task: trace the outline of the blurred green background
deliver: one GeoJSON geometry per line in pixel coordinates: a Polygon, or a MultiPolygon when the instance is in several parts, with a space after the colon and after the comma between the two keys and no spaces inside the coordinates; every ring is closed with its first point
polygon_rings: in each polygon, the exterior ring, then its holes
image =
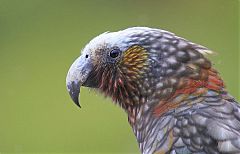
{"type": "Polygon", "coordinates": [[[139,153],[137,143],[127,120],[126,114],[118,107],[97,93],[83,88],[81,96],[82,110],[73,104],[65,88],[65,79],[68,69],[75,58],[79,56],[81,48],[96,35],[106,31],[114,31],[133,26],[146,26],[166,29],[192,41],[204,45],[218,53],[210,57],[221,74],[231,94],[239,100],[239,65],[238,34],[239,5],[237,0],[204,0],[200,1],[180,0],[143,1],[97,0],[93,1],[67,0],[0,0],[0,99],[0,152],[58,152],[67,153],[71,152],[86,153],[139,153]]]}

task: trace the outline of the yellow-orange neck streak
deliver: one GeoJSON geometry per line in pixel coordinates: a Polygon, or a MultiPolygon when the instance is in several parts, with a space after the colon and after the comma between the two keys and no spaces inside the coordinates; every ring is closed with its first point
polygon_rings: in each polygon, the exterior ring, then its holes
{"type": "Polygon", "coordinates": [[[131,47],[122,54],[124,54],[121,62],[120,63],[119,68],[120,66],[120,72],[121,70],[123,74],[124,72],[125,77],[130,79],[133,80],[137,79],[142,76],[140,75],[143,73],[144,73],[147,68],[148,64],[147,60],[148,58],[148,53],[145,48],[142,47],[138,45],[135,45],[131,47]]]}

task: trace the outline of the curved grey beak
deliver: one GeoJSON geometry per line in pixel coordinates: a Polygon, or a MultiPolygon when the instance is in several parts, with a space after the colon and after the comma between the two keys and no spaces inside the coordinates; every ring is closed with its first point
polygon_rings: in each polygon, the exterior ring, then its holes
{"type": "Polygon", "coordinates": [[[89,75],[92,70],[92,64],[89,57],[86,58],[84,55],[82,55],[78,58],[77,58],[71,66],[68,72],[66,79],[66,83],[67,89],[72,99],[77,106],[81,107],[79,101],[80,88],[86,81],[89,75]]]}

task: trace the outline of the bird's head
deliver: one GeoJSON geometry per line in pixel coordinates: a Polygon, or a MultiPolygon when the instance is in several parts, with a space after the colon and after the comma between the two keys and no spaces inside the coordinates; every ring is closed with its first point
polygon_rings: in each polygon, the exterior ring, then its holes
{"type": "Polygon", "coordinates": [[[107,96],[109,96],[116,102],[125,109],[131,106],[139,105],[147,101],[151,97],[158,95],[158,97],[166,98],[168,94],[173,94],[177,89],[177,82],[183,82],[179,80],[184,76],[195,79],[202,78],[207,78],[204,75],[203,69],[208,69],[212,66],[207,59],[203,57],[202,53],[206,53],[210,51],[201,46],[194,44],[174,35],[172,33],[162,30],[143,27],[135,27],[116,32],[107,32],[98,36],[89,42],[82,51],[81,55],[75,61],[70,68],[66,79],[67,89],[71,97],[76,105],[80,106],[79,99],[80,87],[83,86],[95,88],[102,92],[107,96]]]}
{"type": "Polygon", "coordinates": [[[106,95],[112,97],[114,101],[120,103],[124,101],[124,104],[119,105],[132,105],[139,102],[144,96],[140,89],[143,81],[146,78],[149,67],[150,62],[148,48],[140,41],[144,41],[141,33],[144,28],[136,28],[134,29],[130,29],[123,31],[109,33],[107,32],[100,35],[95,38],[88,43],[82,51],[82,54],[74,62],[69,70],[66,81],[68,91],[71,97],[76,104],[80,107],[79,100],[80,87],[84,86],[98,89],[106,95]]]}

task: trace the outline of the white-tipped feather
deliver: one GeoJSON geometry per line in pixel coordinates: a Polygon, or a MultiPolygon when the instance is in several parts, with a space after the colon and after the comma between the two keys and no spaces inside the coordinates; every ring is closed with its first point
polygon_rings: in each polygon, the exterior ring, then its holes
{"type": "Polygon", "coordinates": [[[204,49],[200,49],[198,50],[201,54],[205,55],[209,54],[213,54],[214,52],[212,50],[204,49]]]}

